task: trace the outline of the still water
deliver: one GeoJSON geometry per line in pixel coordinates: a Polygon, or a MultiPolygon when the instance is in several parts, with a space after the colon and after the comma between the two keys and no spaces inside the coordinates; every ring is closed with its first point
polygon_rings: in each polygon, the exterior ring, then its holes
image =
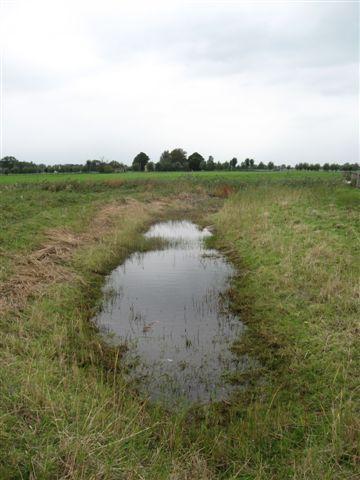
{"type": "Polygon", "coordinates": [[[100,328],[113,343],[126,344],[129,348],[123,360],[129,367],[129,376],[138,382],[139,391],[152,399],[168,402],[180,401],[201,402],[226,399],[235,387],[224,378],[234,372],[246,368],[245,362],[230,351],[231,343],[240,336],[244,328],[240,320],[228,310],[224,296],[229,284],[229,280],[234,273],[232,266],[216,250],[207,248],[203,240],[212,235],[208,229],[201,230],[193,223],[186,221],[170,221],[156,224],[144,235],[149,238],[161,238],[166,242],[164,248],[132,255],[108,276],[104,289],[104,302],[96,321],[100,328]]]}

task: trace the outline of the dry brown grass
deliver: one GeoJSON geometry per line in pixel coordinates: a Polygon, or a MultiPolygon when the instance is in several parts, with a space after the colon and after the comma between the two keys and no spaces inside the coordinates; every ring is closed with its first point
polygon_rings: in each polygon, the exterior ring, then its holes
{"type": "Polygon", "coordinates": [[[223,185],[217,185],[213,191],[213,196],[221,198],[227,198],[236,191],[235,187],[232,186],[227,184],[223,184],[223,185]]]}
{"type": "Polygon", "coordinates": [[[14,272],[12,276],[0,284],[0,313],[3,314],[7,311],[21,309],[25,306],[28,299],[33,295],[40,296],[46,288],[55,283],[74,280],[77,276],[69,267],[69,262],[78,248],[90,245],[94,245],[111,232],[114,227],[122,223],[126,223],[129,218],[136,218],[148,213],[161,215],[167,207],[173,207],[179,201],[188,208],[193,208],[196,203],[193,195],[188,195],[185,199],[181,196],[169,200],[157,199],[145,204],[130,197],[117,202],[113,202],[102,206],[98,212],[93,218],[85,231],[77,234],[65,228],[51,229],[45,233],[46,239],[37,249],[26,256],[13,256],[14,272]]]}
{"type": "Polygon", "coordinates": [[[172,471],[170,475],[169,480],[208,480],[215,478],[206,461],[198,452],[186,457],[186,462],[173,461],[172,471]]]}
{"type": "MultiPolygon", "coordinates": [[[[126,217],[140,214],[150,209],[150,205],[145,205],[133,199],[120,203],[112,203],[102,207],[84,232],[77,234],[64,228],[52,229],[46,232],[46,239],[37,249],[26,256],[14,256],[14,273],[9,279],[0,284],[0,313],[4,313],[10,310],[21,309],[25,306],[28,299],[35,294],[39,296],[49,285],[60,282],[74,280],[76,275],[68,266],[68,262],[78,248],[98,241],[109,233],[116,223],[120,220],[126,221],[126,217]]],[[[160,211],[164,206],[164,202],[155,202],[151,204],[151,211],[160,211]]]]}
{"type": "Polygon", "coordinates": [[[28,298],[34,294],[41,294],[44,287],[57,282],[74,280],[74,275],[69,270],[58,264],[53,260],[60,258],[58,253],[55,253],[57,248],[48,246],[40,249],[28,257],[19,258],[17,262],[16,271],[11,278],[0,285],[0,315],[10,310],[19,309],[24,307],[28,298]],[[45,255],[44,251],[53,253],[45,255]]]}

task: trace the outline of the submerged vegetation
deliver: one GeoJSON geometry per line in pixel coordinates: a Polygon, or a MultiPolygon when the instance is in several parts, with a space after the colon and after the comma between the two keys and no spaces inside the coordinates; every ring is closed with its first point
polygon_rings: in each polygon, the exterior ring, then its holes
{"type": "Polygon", "coordinates": [[[1,176],[0,285],[1,370],[0,375],[0,478],[65,479],[290,479],[356,479],[359,457],[359,317],[360,191],[343,184],[341,174],[319,172],[249,173],[235,172],[194,174],[168,173],[140,173],[109,175],[1,176]],[[210,242],[232,261],[239,274],[232,281],[230,296],[233,310],[248,327],[241,339],[234,338],[233,351],[258,358],[258,367],[232,378],[245,387],[228,401],[175,410],[150,402],[123,376],[121,347],[105,346],[90,320],[99,307],[104,276],[134,252],[150,247],[142,234],[152,223],[168,219],[190,219],[202,225],[214,225],[215,235],[210,242]]]}
{"type": "Polygon", "coordinates": [[[242,357],[231,351],[234,339],[241,336],[244,326],[240,320],[229,308],[226,294],[233,271],[232,267],[217,250],[207,248],[205,242],[212,236],[208,228],[201,229],[190,221],[167,221],[153,224],[144,236],[151,241],[157,240],[155,247],[146,252],[133,254],[107,277],[103,291],[104,299],[100,310],[94,321],[104,335],[104,340],[127,347],[122,358],[122,366],[127,374],[135,381],[142,394],[152,400],[163,403],[166,407],[228,399],[236,387],[228,379],[232,372],[236,374],[250,367],[249,356],[242,357]]]}

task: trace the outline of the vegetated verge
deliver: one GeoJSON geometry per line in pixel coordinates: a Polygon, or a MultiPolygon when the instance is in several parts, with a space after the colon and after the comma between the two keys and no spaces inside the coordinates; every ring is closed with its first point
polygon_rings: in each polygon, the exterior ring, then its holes
{"type": "MultiPolygon", "coordinates": [[[[23,229],[24,212],[16,211],[19,224],[5,216],[8,229],[15,229],[24,240],[15,245],[5,236],[4,245],[13,257],[2,285],[1,344],[1,401],[0,478],[211,479],[284,479],[355,478],[357,460],[356,370],[359,266],[354,260],[359,253],[358,235],[359,227],[358,193],[343,187],[330,188],[317,182],[311,185],[257,185],[238,188],[235,183],[199,186],[190,180],[181,184],[182,194],[173,185],[139,185],[133,192],[123,185],[97,191],[23,190],[24,205],[33,216],[23,229]],[[246,378],[248,390],[237,395],[229,402],[196,407],[186,411],[167,411],[142,399],[123,378],[121,361],[122,349],[106,347],[89,321],[99,300],[104,275],[134,251],[149,248],[141,234],[152,221],[189,217],[202,223],[211,220],[216,226],[215,244],[225,252],[238,267],[239,276],[234,278],[231,295],[233,306],[249,326],[247,336],[234,347],[257,357],[262,368],[246,378]],[[48,226],[40,243],[24,255],[25,247],[31,240],[27,232],[36,230],[48,226]],[[46,200],[49,210],[44,213],[40,210],[46,200]]],[[[19,197],[18,189],[7,193],[9,209],[19,197]]]]}
{"type": "MultiPolygon", "coordinates": [[[[121,262],[134,250],[139,251],[149,248],[149,240],[145,240],[141,233],[153,222],[164,218],[199,214],[199,206],[206,197],[200,193],[176,195],[169,199],[158,193],[148,195],[145,202],[113,190],[112,202],[99,206],[91,221],[80,231],[62,227],[49,229],[42,235],[44,239],[30,254],[12,253],[10,275],[0,284],[1,300],[1,359],[3,367],[0,377],[2,395],[0,405],[1,415],[0,478],[135,478],[144,470],[153,478],[167,478],[172,469],[171,450],[167,444],[173,428],[165,412],[149,405],[134,392],[121,375],[122,347],[107,347],[101,340],[95,327],[89,320],[94,315],[100,296],[104,275],[121,262]],[[158,450],[162,444],[164,450],[159,459],[158,450]]],[[[205,206],[216,203],[217,199],[212,197],[205,206]]],[[[50,192],[63,200],[62,192],[50,192]]],[[[35,210],[35,226],[40,212],[35,210]]]]}
{"type": "MultiPolygon", "coordinates": [[[[241,191],[232,197],[215,217],[218,233],[216,245],[227,253],[238,267],[240,274],[234,281],[231,294],[233,306],[248,326],[247,335],[234,346],[236,350],[253,354],[260,362],[262,369],[253,373],[259,377],[255,390],[250,391],[250,406],[243,415],[242,449],[249,452],[249,443],[254,446],[249,462],[255,458],[262,463],[254,468],[243,467],[244,475],[235,478],[289,478],[326,479],[355,478],[359,462],[359,343],[360,293],[359,192],[350,189],[319,186],[296,188],[270,188],[266,187],[241,191]]],[[[235,413],[243,410],[235,406],[230,409],[235,413]]]]}

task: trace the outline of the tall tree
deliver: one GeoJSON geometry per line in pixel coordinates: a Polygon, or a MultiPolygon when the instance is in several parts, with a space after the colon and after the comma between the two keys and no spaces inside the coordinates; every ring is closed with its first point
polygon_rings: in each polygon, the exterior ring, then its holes
{"type": "Polygon", "coordinates": [[[172,166],[173,166],[173,169],[180,170],[184,170],[188,169],[187,153],[182,149],[180,148],[175,148],[177,149],[173,149],[170,153],[172,166]]]}
{"type": "Polygon", "coordinates": [[[189,156],[188,159],[189,166],[190,170],[195,171],[199,171],[201,168],[202,163],[203,165],[204,159],[201,154],[197,153],[199,152],[195,152],[189,156]]]}
{"type": "Polygon", "coordinates": [[[230,168],[233,169],[236,167],[237,163],[237,158],[235,157],[233,157],[229,163],[230,164],[230,168]]]}
{"type": "Polygon", "coordinates": [[[206,163],[206,170],[211,171],[215,170],[216,166],[214,161],[214,157],[210,155],[206,163]]]}
{"type": "Polygon", "coordinates": [[[159,161],[160,162],[157,162],[155,166],[156,170],[161,171],[167,171],[171,170],[171,156],[169,150],[165,150],[161,155],[159,161]]]}
{"type": "Polygon", "coordinates": [[[146,170],[149,172],[150,172],[154,171],[155,167],[154,163],[150,161],[146,166],[146,170]]]}
{"type": "Polygon", "coordinates": [[[144,171],[145,169],[146,164],[149,162],[149,158],[148,155],[143,152],[139,152],[141,153],[137,154],[133,161],[132,166],[134,170],[140,171],[144,171]]]}

